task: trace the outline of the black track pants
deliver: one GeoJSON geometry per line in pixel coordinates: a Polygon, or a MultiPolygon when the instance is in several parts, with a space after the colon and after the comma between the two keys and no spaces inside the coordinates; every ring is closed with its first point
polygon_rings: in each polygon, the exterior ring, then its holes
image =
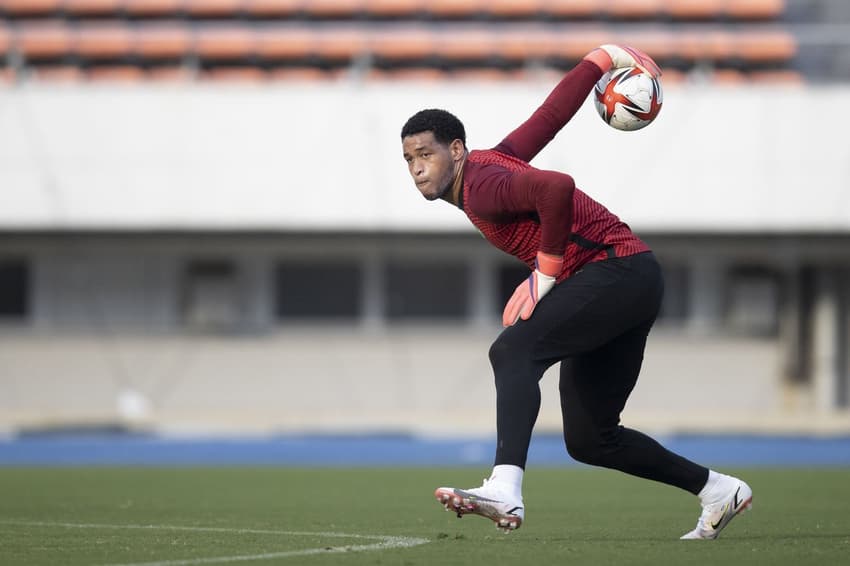
{"type": "Polygon", "coordinates": [[[701,490],[709,476],[707,469],[669,451],[648,436],[620,425],[620,415],[639,375],[647,336],[658,312],[663,292],[663,283],[660,268],[651,252],[592,263],[556,286],[538,304],[531,318],[506,328],[492,345],[490,351],[497,392],[497,449],[495,463],[525,466],[531,435],[540,407],[539,381],[547,368],[561,361],[560,392],[565,441],[568,452],[576,460],[676,486],[695,494],[701,490]]]}

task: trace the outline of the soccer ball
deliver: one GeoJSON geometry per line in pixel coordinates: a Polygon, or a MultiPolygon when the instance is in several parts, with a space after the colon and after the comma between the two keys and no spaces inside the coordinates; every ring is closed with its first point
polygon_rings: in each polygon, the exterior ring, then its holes
{"type": "Polygon", "coordinates": [[[594,88],[594,103],[599,114],[607,124],[619,130],[631,131],[643,128],[653,121],[661,109],[663,96],[660,82],[637,67],[625,67],[611,70],[604,74],[594,88]]]}

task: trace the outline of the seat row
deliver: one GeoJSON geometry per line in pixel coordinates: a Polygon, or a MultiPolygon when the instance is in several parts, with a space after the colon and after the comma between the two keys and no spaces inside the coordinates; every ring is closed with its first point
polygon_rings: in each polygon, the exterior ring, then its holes
{"type": "Polygon", "coordinates": [[[96,23],[74,25],[59,21],[0,26],[0,57],[18,56],[26,62],[72,57],[87,60],[116,60],[128,58],[147,61],[193,58],[218,61],[279,61],[283,60],[344,61],[367,57],[404,63],[434,59],[451,61],[486,60],[527,61],[542,60],[565,61],[576,60],[598,45],[614,41],[639,46],[661,62],[673,60],[688,62],[735,61],[745,64],[788,64],[797,52],[797,42],[792,34],[779,27],[749,26],[734,28],[697,26],[676,28],[640,26],[631,31],[603,26],[506,24],[498,26],[483,26],[471,24],[447,24],[439,26],[389,25],[381,26],[322,25],[311,26],[231,24],[223,25],[96,23]]]}
{"type": "MultiPolygon", "coordinates": [[[[83,67],[65,64],[39,66],[23,69],[0,67],[0,84],[21,81],[56,83],[99,82],[122,83],[153,83],[195,82],[248,83],[356,81],[379,82],[383,81],[434,82],[446,81],[505,82],[513,81],[557,83],[564,71],[550,68],[507,70],[488,68],[470,68],[449,70],[419,67],[388,69],[370,68],[358,73],[349,68],[326,70],[315,67],[290,67],[264,68],[245,66],[224,66],[197,70],[187,66],[163,65],[148,68],[124,64],[83,67]]],[[[795,70],[745,71],[733,69],[716,69],[709,72],[687,73],[666,68],[662,80],[665,86],[695,82],[717,84],[804,84],[804,77],[795,70]]]]}
{"type": "Polygon", "coordinates": [[[733,19],[779,19],[785,10],[785,0],[431,0],[426,3],[415,0],[0,0],[0,14],[16,17],[26,17],[62,14],[81,16],[104,15],[136,17],[173,17],[179,15],[202,18],[221,17],[285,18],[299,16],[322,18],[342,18],[365,17],[388,18],[423,16],[439,18],[461,18],[481,16],[508,18],[554,17],[559,18],[610,18],[733,19]]]}

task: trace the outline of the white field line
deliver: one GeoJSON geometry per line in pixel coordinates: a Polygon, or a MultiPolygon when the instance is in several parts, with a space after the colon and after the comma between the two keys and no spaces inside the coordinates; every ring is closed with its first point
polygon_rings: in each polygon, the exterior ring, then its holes
{"type": "Polygon", "coordinates": [[[163,530],[193,532],[205,532],[239,534],[257,534],[287,536],[312,536],[316,537],[373,540],[378,541],[374,543],[303,549],[299,550],[240,555],[156,561],[152,562],[111,564],[106,566],[185,566],[272,559],[311,555],[382,550],[398,548],[407,548],[428,543],[429,539],[424,538],[383,535],[366,535],[331,532],[284,531],[276,530],[248,529],[213,527],[200,527],[169,525],[153,525],[80,523],[0,520],[0,524],[27,526],[53,527],[75,529],[116,529],[139,530],[163,530]]]}

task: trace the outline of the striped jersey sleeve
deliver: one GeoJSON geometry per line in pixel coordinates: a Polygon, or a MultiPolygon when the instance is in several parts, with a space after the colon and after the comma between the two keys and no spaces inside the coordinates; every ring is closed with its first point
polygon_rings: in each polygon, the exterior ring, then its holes
{"type": "MultiPolygon", "coordinates": [[[[526,263],[533,270],[537,251],[562,254],[565,260],[559,281],[569,277],[587,263],[613,257],[621,257],[648,251],[649,247],[634,234],[628,226],[606,208],[576,187],[570,191],[571,197],[568,206],[558,199],[535,201],[532,194],[535,190],[516,182],[517,178],[533,178],[533,172],[539,171],[520,159],[494,150],[471,151],[464,167],[463,193],[460,205],[466,215],[488,241],[498,248],[526,263]],[[563,240],[563,248],[553,251],[551,235],[559,232],[563,240]]],[[[555,246],[561,245],[556,237],[555,246]]]]}

